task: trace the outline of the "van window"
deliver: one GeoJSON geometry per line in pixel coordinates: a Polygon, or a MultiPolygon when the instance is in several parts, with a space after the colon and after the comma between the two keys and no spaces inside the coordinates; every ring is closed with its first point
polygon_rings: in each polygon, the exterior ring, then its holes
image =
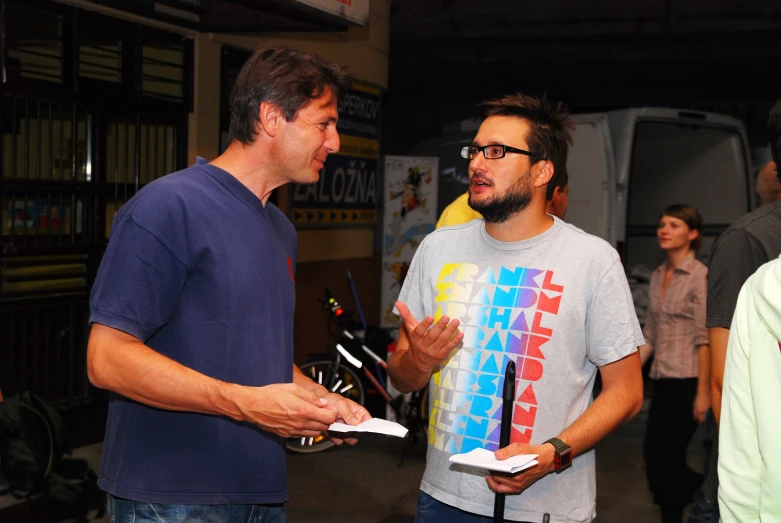
{"type": "Polygon", "coordinates": [[[694,206],[704,216],[703,244],[699,255],[700,259],[706,259],[713,241],[730,223],[747,212],[749,207],[745,156],[740,135],[737,131],[690,123],[641,121],[636,124],[629,179],[629,193],[627,213],[627,268],[630,270],[640,263],[652,269],[664,259],[655,237],[656,225],[661,211],[670,204],[686,204],[694,206]]]}

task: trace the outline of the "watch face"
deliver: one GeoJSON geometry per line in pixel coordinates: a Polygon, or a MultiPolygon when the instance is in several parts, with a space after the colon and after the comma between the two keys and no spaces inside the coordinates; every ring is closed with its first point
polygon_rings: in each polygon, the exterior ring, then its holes
{"type": "Polygon", "coordinates": [[[560,456],[560,465],[561,467],[565,467],[571,464],[572,457],[572,453],[571,449],[567,449],[567,450],[561,453],[560,456]]]}

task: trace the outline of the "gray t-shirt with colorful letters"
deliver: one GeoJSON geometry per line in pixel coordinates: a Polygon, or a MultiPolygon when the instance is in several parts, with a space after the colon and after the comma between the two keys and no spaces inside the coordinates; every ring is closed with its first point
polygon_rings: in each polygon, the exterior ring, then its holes
{"type": "MultiPolygon", "coordinates": [[[[485,482],[485,472],[449,464],[450,455],[478,448],[498,449],[504,370],[508,360],[514,360],[518,378],[510,441],[538,444],[558,435],[582,415],[591,402],[597,367],[617,361],[636,351],[643,340],[619,254],[607,243],[555,218],[552,228],[534,238],[514,243],[499,242],[486,233],[483,220],[437,230],[426,237],[416,253],[399,296],[418,321],[429,315],[437,319],[443,315],[460,319],[464,340],[432,375],[431,382],[427,464],[421,488],[437,500],[469,512],[492,516],[494,496],[485,482]]],[[[505,518],[518,521],[542,522],[547,513],[550,522],[587,522],[596,517],[594,451],[575,458],[572,467],[560,474],[548,474],[521,494],[506,496],[505,518]]]]}

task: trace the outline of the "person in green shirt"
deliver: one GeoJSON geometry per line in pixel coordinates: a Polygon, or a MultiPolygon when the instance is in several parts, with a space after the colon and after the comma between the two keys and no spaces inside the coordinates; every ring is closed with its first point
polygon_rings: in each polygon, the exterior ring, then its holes
{"type": "Polygon", "coordinates": [[[718,495],[721,521],[725,523],[766,522],[781,521],[781,419],[778,408],[781,395],[781,282],[781,257],[762,265],[746,282],[740,292],[729,334],[722,397],[719,444],[718,474],[720,482],[718,495]]]}

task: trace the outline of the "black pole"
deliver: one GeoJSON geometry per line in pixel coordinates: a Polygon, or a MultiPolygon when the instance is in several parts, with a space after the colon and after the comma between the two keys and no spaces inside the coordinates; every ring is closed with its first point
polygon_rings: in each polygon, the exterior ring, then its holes
{"type": "MultiPolygon", "coordinates": [[[[505,371],[505,376],[503,390],[503,409],[501,423],[499,448],[503,448],[509,445],[512,422],[513,407],[515,399],[515,382],[516,372],[515,363],[510,360],[507,364],[505,371]]],[[[495,496],[495,502],[493,523],[504,523],[505,495],[497,493],[495,496]]]]}

